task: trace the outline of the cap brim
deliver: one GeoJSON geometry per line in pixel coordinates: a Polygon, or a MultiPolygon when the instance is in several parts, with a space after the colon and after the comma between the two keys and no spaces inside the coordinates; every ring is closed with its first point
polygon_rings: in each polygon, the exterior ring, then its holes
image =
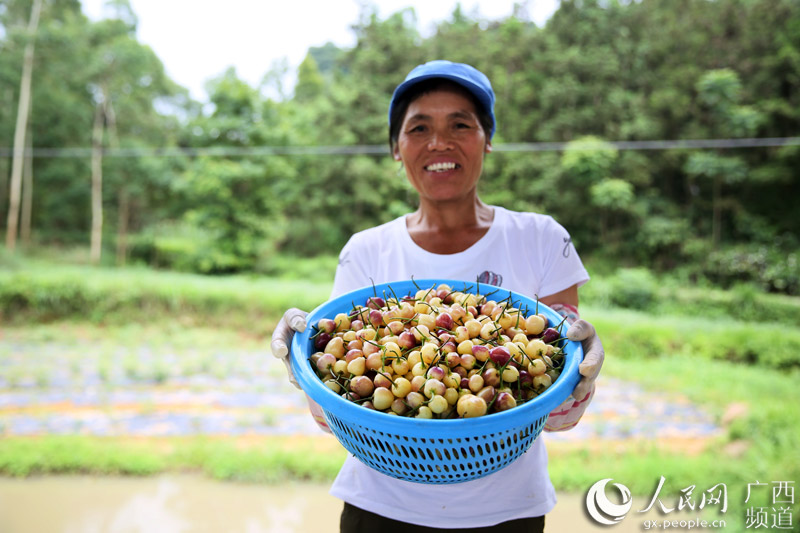
{"type": "MultiPolygon", "coordinates": [[[[432,79],[445,79],[453,82],[467,89],[469,93],[473,95],[488,113],[493,117],[493,102],[482,87],[475,83],[463,77],[457,75],[438,73],[432,73],[430,74],[423,74],[403,82],[396,88],[393,94],[389,111],[389,118],[391,119],[397,101],[414,86],[424,81],[432,79]]],[[[492,128],[489,137],[493,136],[495,126],[493,121],[492,128]]]]}

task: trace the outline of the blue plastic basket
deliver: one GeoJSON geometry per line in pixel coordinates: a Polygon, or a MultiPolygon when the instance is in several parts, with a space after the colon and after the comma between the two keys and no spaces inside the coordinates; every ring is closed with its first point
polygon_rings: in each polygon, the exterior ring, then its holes
{"type": "Polygon", "coordinates": [[[324,385],[311,366],[308,358],[316,351],[313,345],[313,326],[322,318],[332,318],[340,312],[348,312],[356,305],[364,305],[367,299],[376,293],[383,297],[414,295],[420,287],[428,288],[444,283],[456,290],[487,295],[497,302],[510,297],[514,306],[532,313],[537,309],[547,317],[550,327],[555,327],[563,318],[548,307],[528,297],[495,286],[447,279],[426,279],[394,282],[362,288],[329,301],[314,309],[307,317],[308,329],[294,336],[291,353],[293,369],[300,387],[323,409],[325,418],[334,435],[347,450],[366,465],[384,474],[403,480],[428,484],[447,484],[463,482],[490,474],[510,464],[529,448],[542,431],[550,412],[567,398],[580,378],[577,368],[583,357],[581,343],[566,340],[564,362],[560,376],[539,396],[512,409],[475,418],[457,419],[423,419],[395,416],[365,408],[345,399],[324,385]]]}

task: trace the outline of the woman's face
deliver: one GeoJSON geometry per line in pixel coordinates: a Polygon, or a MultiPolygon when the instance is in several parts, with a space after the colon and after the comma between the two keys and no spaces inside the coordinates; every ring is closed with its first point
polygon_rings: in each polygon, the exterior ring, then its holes
{"type": "Polygon", "coordinates": [[[487,141],[486,134],[481,125],[473,101],[459,89],[445,87],[421,95],[409,104],[401,125],[397,143],[394,149],[394,158],[403,163],[408,179],[420,195],[421,199],[437,202],[459,200],[470,202],[476,197],[477,184],[481,174],[484,154],[491,151],[491,143],[487,141]]]}

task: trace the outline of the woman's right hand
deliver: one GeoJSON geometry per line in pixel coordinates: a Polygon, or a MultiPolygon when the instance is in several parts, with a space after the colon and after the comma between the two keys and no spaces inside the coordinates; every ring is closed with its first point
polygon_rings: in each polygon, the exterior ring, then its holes
{"type": "Polygon", "coordinates": [[[291,308],[285,312],[272,334],[271,343],[271,351],[274,356],[282,360],[286,367],[289,380],[296,388],[300,389],[292,370],[289,356],[291,343],[295,332],[303,332],[306,327],[306,319],[307,313],[299,309],[291,308]]]}

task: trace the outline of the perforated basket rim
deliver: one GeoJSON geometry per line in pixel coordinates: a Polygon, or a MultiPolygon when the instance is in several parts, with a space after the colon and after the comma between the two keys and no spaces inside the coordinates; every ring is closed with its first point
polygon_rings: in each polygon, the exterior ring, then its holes
{"type": "MultiPolygon", "coordinates": [[[[399,297],[414,293],[421,287],[426,288],[446,284],[455,290],[483,294],[494,293],[491,298],[496,301],[505,300],[510,294],[512,303],[518,307],[527,305],[531,312],[536,309],[547,317],[550,326],[557,325],[563,318],[548,306],[531,298],[507,289],[487,284],[460,280],[431,278],[416,280],[401,280],[368,286],[347,293],[321,304],[308,313],[306,331],[294,335],[291,352],[293,371],[302,390],[324,410],[336,415],[338,419],[357,421],[358,425],[368,426],[378,431],[402,435],[435,438],[467,437],[471,435],[481,435],[526,425],[532,420],[545,416],[569,396],[580,378],[578,367],[583,357],[582,345],[574,341],[565,341],[565,356],[561,374],[542,394],[512,409],[479,417],[458,419],[422,419],[411,417],[395,416],[361,406],[345,399],[324,385],[310,365],[309,357],[314,351],[311,339],[315,324],[322,318],[333,318],[337,313],[350,311],[354,305],[363,305],[369,296],[395,293],[399,297]]],[[[566,328],[562,325],[560,332],[565,337],[566,328]]]]}

